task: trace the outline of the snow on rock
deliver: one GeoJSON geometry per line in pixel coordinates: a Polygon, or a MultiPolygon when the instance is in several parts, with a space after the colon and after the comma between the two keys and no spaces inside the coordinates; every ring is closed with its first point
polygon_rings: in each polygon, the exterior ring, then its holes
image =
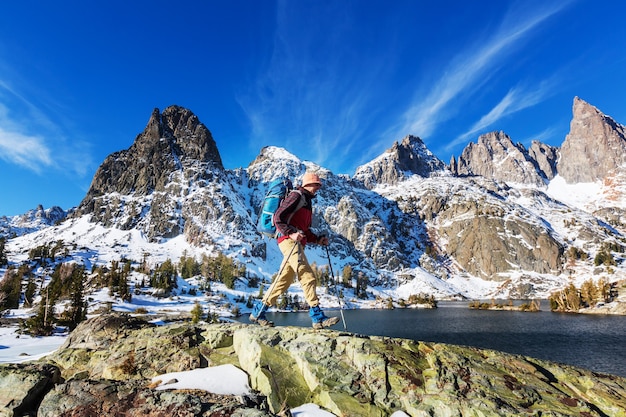
{"type": "Polygon", "coordinates": [[[157,385],[155,389],[159,390],[174,389],[198,389],[221,395],[236,395],[241,396],[250,395],[251,391],[248,385],[248,376],[245,372],[233,365],[226,365],[195,369],[188,371],[163,374],[152,378],[152,383],[157,385]]]}

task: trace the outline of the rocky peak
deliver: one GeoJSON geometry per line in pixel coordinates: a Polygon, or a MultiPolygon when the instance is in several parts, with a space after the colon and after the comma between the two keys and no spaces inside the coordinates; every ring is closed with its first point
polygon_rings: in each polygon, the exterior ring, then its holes
{"type": "Polygon", "coordinates": [[[201,123],[196,115],[186,108],[174,105],[166,108],[161,115],[159,121],[158,109],[154,110],[145,132],[148,135],[154,140],[162,138],[166,138],[173,142],[178,157],[205,162],[212,162],[218,167],[223,169],[221,158],[215,142],[209,130],[201,123]],[[159,131],[159,137],[153,137],[152,132],[148,132],[149,129],[159,131]]]}
{"type": "Polygon", "coordinates": [[[41,204],[35,209],[30,210],[24,214],[9,217],[5,216],[0,216],[0,237],[15,236],[19,236],[45,228],[63,220],[67,217],[68,213],[58,206],[53,206],[46,210],[41,204]]]}
{"type": "Polygon", "coordinates": [[[305,164],[297,157],[283,148],[272,146],[267,146],[262,148],[258,156],[248,166],[247,171],[249,178],[253,181],[264,183],[268,183],[274,179],[282,176],[289,178],[293,181],[298,177],[302,175],[306,169],[305,164]]]}
{"type": "Polygon", "coordinates": [[[130,148],[109,155],[97,170],[89,190],[78,210],[79,215],[90,211],[93,199],[104,194],[115,193],[122,195],[148,195],[155,191],[163,191],[170,179],[170,175],[186,166],[192,166],[198,163],[205,163],[223,171],[223,166],[216,144],[210,132],[190,110],[177,106],[170,106],[160,113],[158,109],[154,109],[144,131],[138,135],[130,148]]]}
{"type": "Polygon", "coordinates": [[[573,116],[570,126],[570,130],[561,148],[561,157],[557,166],[558,173],[569,183],[577,183],[592,182],[603,179],[613,171],[626,164],[626,127],[617,123],[611,118],[605,115],[596,108],[578,97],[574,97],[573,116]]]}
{"type": "Polygon", "coordinates": [[[431,153],[419,137],[408,135],[400,142],[394,142],[393,146],[380,156],[369,163],[358,167],[355,175],[355,179],[361,181],[366,187],[371,188],[378,184],[394,184],[413,175],[417,175],[423,177],[429,177],[433,172],[440,171],[445,169],[445,164],[431,153]]]}
{"type": "Polygon", "coordinates": [[[40,203],[35,210],[31,210],[21,217],[22,220],[27,221],[35,221],[39,222],[43,224],[51,225],[60,220],[62,220],[66,217],[67,213],[61,208],[57,206],[53,206],[48,209],[44,209],[44,208],[40,203]]]}
{"type": "Polygon", "coordinates": [[[533,141],[528,151],[529,155],[535,163],[538,170],[547,180],[553,179],[557,173],[556,167],[559,155],[559,151],[558,148],[537,141],[533,141]]]}
{"type": "MultiPolygon", "coordinates": [[[[477,143],[471,143],[465,148],[455,164],[451,164],[451,169],[457,175],[477,175],[502,181],[523,184],[544,185],[549,175],[539,168],[538,163],[521,143],[514,144],[509,136],[501,132],[491,132],[480,136],[477,143]]],[[[550,165],[548,157],[541,153],[543,165],[550,165]]],[[[536,145],[532,152],[541,152],[540,146],[536,145]]]]}
{"type": "Polygon", "coordinates": [[[188,241],[199,245],[209,238],[202,232],[203,222],[220,219],[225,224],[232,224],[237,216],[233,208],[234,202],[225,203],[212,199],[216,190],[226,186],[226,176],[218,150],[210,132],[190,110],[177,106],[171,106],[160,112],[157,108],[153,111],[143,132],[138,135],[130,148],[109,155],[97,170],[87,194],[73,215],[79,217],[91,213],[91,222],[98,222],[108,227],[117,227],[123,230],[139,229],[151,240],[156,241],[162,238],[172,238],[184,232],[188,241]],[[189,192],[192,187],[196,192],[189,192]]]}

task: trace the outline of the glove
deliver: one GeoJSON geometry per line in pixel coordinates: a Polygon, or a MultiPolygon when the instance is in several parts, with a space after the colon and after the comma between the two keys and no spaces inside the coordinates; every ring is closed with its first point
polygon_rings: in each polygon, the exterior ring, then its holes
{"type": "Polygon", "coordinates": [[[320,235],[317,240],[317,244],[321,245],[326,246],[329,244],[329,239],[324,235],[320,235]]]}

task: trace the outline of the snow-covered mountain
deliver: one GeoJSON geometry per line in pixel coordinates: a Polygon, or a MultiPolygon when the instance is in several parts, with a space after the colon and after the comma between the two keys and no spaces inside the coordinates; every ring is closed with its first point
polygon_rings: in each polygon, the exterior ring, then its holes
{"type": "MultiPolygon", "coordinates": [[[[153,264],[188,256],[224,254],[244,264],[249,274],[268,280],[277,271],[281,257],[275,243],[256,232],[255,223],[268,182],[279,176],[289,176],[296,184],[307,169],[318,172],[325,184],[315,201],[314,228],[330,237],[333,268],[337,275],[349,264],[355,274],[365,274],[371,286],[389,290],[385,293],[399,299],[421,292],[439,297],[500,298],[547,297],[554,289],[603,277],[611,281],[626,278],[626,266],[624,262],[626,167],[616,154],[605,151],[612,168],[589,183],[573,183],[559,174],[559,166],[566,166],[568,173],[576,169],[565,163],[559,149],[536,142],[528,151],[503,133],[489,133],[467,147],[460,158],[447,166],[433,155],[418,137],[409,136],[369,163],[359,167],[353,177],[337,174],[273,146],[264,147],[246,169],[225,170],[210,131],[187,109],[175,106],[153,112],[145,129],[129,148],[107,157],[96,173],[86,196],[77,208],[61,214],[55,223],[46,223],[27,229],[17,229],[15,218],[1,218],[0,235],[7,236],[6,250],[10,265],[28,261],[29,249],[46,243],[63,242],[70,259],[90,267],[121,259],[148,260],[153,264]],[[595,264],[596,254],[608,250],[613,261],[611,265],[595,264]]],[[[566,140],[612,143],[606,149],[624,146],[623,127],[576,97],[571,131],[566,140]]],[[[306,249],[309,259],[319,265],[329,264],[321,248],[306,249]]],[[[578,159],[579,170],[585,170],[586,158],[578,159]]]]}
{"type": "Polygon", "coordinates": [[[40,204],[36,209],[30,210],[24,214],[15,216],[0,216],[0,237],[8,238],[27,234],[55,224],[63,220],[67,217],[68,213],[60,207],[56,206],[46,209],[40,204]]]}

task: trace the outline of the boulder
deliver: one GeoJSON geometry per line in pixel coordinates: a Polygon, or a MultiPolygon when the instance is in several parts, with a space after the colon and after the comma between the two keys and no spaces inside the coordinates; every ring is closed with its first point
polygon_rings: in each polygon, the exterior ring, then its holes
{"type": "Polygon", "coordinates": [[[36,411],[39,404],[44,396],[53,386],[61,381],[60,373],[57,367],[47,364],[3,364],[0,368],[0,417],[6,417],[30,415],[36,411]]]}

